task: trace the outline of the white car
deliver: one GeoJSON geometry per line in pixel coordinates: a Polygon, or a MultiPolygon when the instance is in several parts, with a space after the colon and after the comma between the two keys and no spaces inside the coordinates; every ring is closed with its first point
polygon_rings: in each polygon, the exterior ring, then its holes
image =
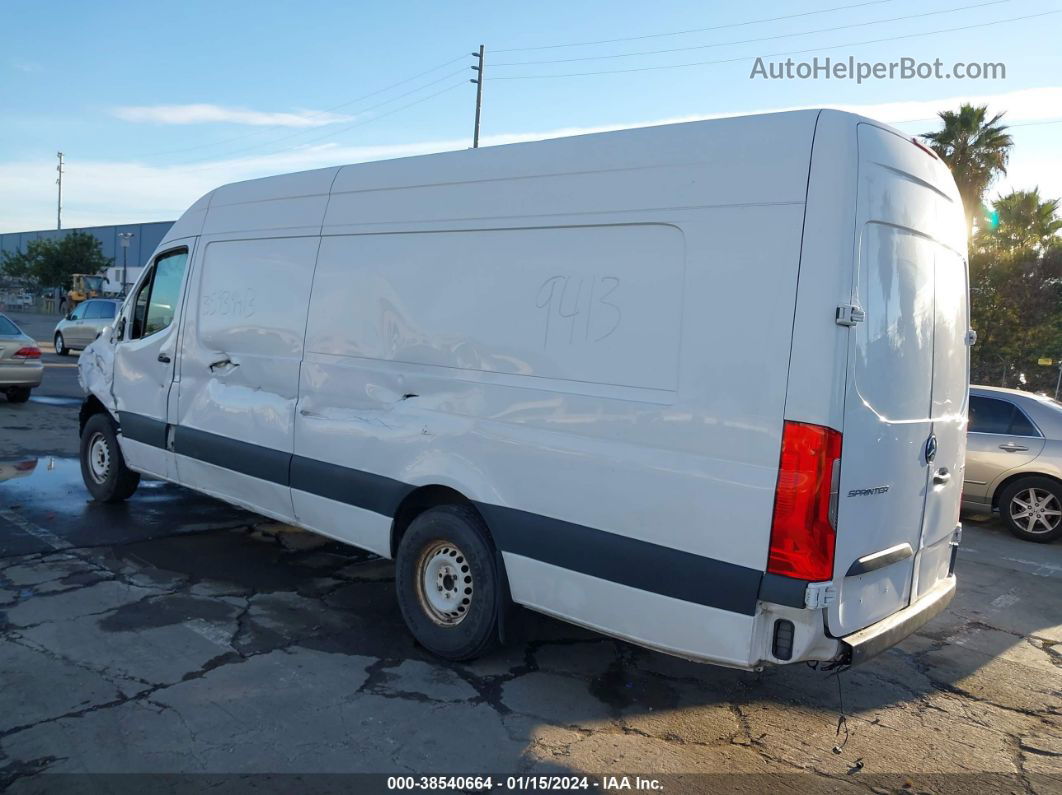
{"type": "Polygon", "coordinates": [[[170,229],[123,309],[111,338],[91,345],[79,365],[90,394],[82,411],[82,463],[87,487],[98,501],[124,500],[145,472],[396,560],[397,598],[411,632],[427,649],[453,660],[476,656],[498,641],[513,603],[675,655],[744,668],[808,660],[861,661],[897,642],[945,608],[952,596],[966,425],[969,332],[963,212],[951,175],[935,154],[881,123],[835,111],[802,111],[640,129],[325,169],[226,185],[199,199],[170,229]]]}

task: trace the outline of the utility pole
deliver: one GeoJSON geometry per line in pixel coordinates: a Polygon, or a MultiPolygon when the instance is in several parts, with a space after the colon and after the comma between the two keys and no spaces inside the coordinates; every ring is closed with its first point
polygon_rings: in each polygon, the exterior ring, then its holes
{"type": "Polygon", "coordinates": [[[62,187],[63,165],[64,154],[61,151],[57,153],[58,161],[57,171],[59,175],[56,181],[58,186],[57,215],[57,230],[61,230],[62,192],[62,187]]]}
{"type": "Polygon", "coordinates": [[[126,294],[127,276],[127,254],[131,239],[135,236],[133,232],[120,232],[118,235],[123,254],[122,277],[122,287],[121,294],[124,298],[126,294]]]}
{"type": "Polygon", "coordinates": [[[471,66],[471,69],[478,72],[477,78],[469,80],[473,83],[477,85],[476,96],[473,148],[478,148],[479,142],[482,99],[485,61],[484,60],[485,47],[481,44],[478,51],[471,54],[473,58],[478,58],[478,65],[471,66]]]}

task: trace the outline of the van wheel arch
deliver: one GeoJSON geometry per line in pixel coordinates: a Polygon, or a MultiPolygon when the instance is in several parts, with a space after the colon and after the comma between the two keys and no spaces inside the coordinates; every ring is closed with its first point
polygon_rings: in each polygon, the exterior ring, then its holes
{"type": "Polygon", "coordinates": [[[90,393],[83,401],[79,411],[79,436],[83,434],[85,426],[89,419],[94,415],[100,413],[110,415],[109,411],[99,398],[90,393]]]}
{"type": "Polygon", "coordinates": [[[391,527],[390,550],[392,559],[396,555],[402,536],[417,516],[429,509],[443,505],[465,505],[479,513],[472,501],[458,491],[449,487],[440,485],[425,485],[417,488],[405,496],[395,512],[391,527]]]}

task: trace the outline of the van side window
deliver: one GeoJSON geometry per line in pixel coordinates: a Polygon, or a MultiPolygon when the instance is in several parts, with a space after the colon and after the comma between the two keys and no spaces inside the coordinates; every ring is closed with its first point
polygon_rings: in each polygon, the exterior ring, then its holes
{"type": "Polygon", "coordinates": [[[131,331],[128,338],[132,340],[143,337],[144,323],[155,270],[153,265],[143,281],[136,296],[133,307],[131,331]]]}
{"type": "Polygon", "coordinates": [[[179,298],[187,257],[187,251],[181,251],[162,257],[156,262],[148,308],[145,322],[144,335],[147,336],[163,330],[172,323],[179,298]]]}
{"type": "Polygon", "coordinates": [[[165,255],[157,259],[137,294],[134,305],[132,329],[129,339],[136,339],[149,336],[165,329],[173,322],[187,261],[187,251],[182,250],[165,255]]]}

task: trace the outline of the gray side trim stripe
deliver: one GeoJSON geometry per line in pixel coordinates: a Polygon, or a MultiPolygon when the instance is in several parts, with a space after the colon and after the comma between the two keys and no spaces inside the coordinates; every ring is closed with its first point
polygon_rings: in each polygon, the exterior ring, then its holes
{"type": "MultiPolygon", "coordinates": [[[[783,582],[759,570],[525,511],[479,502],[475,504],[484,516],[501,550],[620,584],[688,602],[753,616],[759,599],[788,604],[803,606],[804,581],[783,582]]],[[[175,453],[281,485],[393,517],[402,501],[415,487],[387,477],[287,453],[200,430],[177,425],[174,434],[175,453]]],[[[167,426],[159,421],[122,412],[122,433],[133,439],[164,448],[167,426]]]]}
{"type": "Polygon", "coordinates": [[[174,432],[174,451],[179,454],[281,485],[288,485],[290,481],[289,469],[292,454],[203,431],[178,425],[174,432]]]}
{"type": "Polygon", "coordinates": [[[636,539],[519,510],[483,503],[475,503],[483,515],[502,550],[607,580],[681,600],[747,615],[754,615],[763,572],[753,569],[636,539]]]}
{"type": "Polygon", "coordinates": [[[809,581],[765,572],[759,587],[759,598],[763,601],[802,609],[806,607],[806,592],[809,581]]]}
{"type": "Polygon", "coordinates": [[[408,484],[383,476],[295,455],[292,457],[290,486],[294,489],[341,502],[388,516],[393,517],[402,501],[414,488],[408,484]]]}
{"type": "Polygon", "coordinates": [[[156,447],[165,449],[166,444],[166,435],[167,425],[162,421],[126,411],[118,411],[119,421],[122,434],[129,439],[156,447]]]}

